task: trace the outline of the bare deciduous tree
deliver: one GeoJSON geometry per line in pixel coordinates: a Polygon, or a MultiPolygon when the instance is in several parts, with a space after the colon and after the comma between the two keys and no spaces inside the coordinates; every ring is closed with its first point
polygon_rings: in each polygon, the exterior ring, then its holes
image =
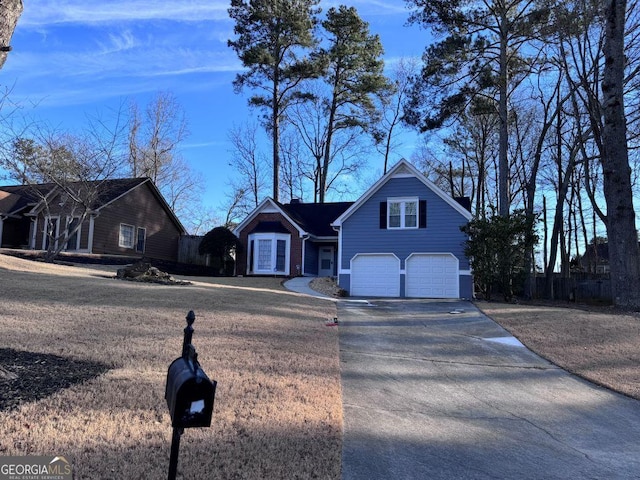
{"type": "Polygon", "coordinates": [[[376,129],[376,134],[378,142],[376,146],[378,150],[383,156],[384,161],[383,168],[383,174],[386,174],[391,156],[393,152],[398,146],[397,140],[399,131],[402,127],[402,121],[404,114],[404,105],[407,100],[412,83],[412,78],[418,72],[417,62],[413,59],[401,59],[395,67],[391,77],[392,90],[385,95],[380,96],[380,105],[379,109],[381,113],[380,121],[376,129]]]}
{"type": "Polygon", "coordinates": [[[68,241],[78,230],[94,209],[98,198],[108,187],[108,181],[119,171],[126,160],[118,143],[124,129],[119,114],[112,126],[103,121],[91,121],[81,134],[60,133],[39,125],[33,125],[19,137],[14,137],[10,148],[3,148],[0,152],[0,166],[9,172],[14,179],[31,187],[32,196],[37,200],[37,207],[48,223],[45,227],[47,237],[45,259],[50,262],[64,249],[68,241]],[[67,218],[63,225],[54,223],[62,220],[53,220],[62,213],[67,218]]]}
{"type": "Polygon", "coordinates": [[[228,136],[232,146],[230,165],[233,169],[237,179],[231,181],[236,191],[242,190],[247,197],[246,203],[255,207],[258,205],[265,192],[266,186],[268,165],[265,157],[260,150],[258,144],[258,128],[256,124],[246,123],[246,124],[235,126],[229,131],[228,136]]]}
{"type": "Polygon", "coordinates": [[[157,186],[174,212],[183,222],[186,228],[191,232],[202,220],[194,218],[195,212],[203,211],[201,198],[204,191],[204,177],[198,172],[194,171],[181,155],[181,145],[189,135],[186,117],[182,107],[170,92],[159,92],[141,113],[137,104],[132,102],[129,108],[128,144],[129,160],[129,174],[135,177],[149,177],[157,186]]]}
{"type": "Polygon", "coordinates": [[[172,94],[168,92],[159,92],[146,107],[143,114],[140,114],[138,105],[134,103],[130,104],[129,123],[129,158],[131,173],[134,177],[149,177],[162,191],[162,186],[171,180],[174,175],[174,159],[178,157],[180,144],[188,137],[187,121],[183,109],[172,94]]]}

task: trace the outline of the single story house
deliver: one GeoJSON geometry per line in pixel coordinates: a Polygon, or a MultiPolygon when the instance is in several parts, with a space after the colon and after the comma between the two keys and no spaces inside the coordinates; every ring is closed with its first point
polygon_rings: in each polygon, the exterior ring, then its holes
{"type": "Polygon", "coordinates": [[[85,188],[94,189],[93,199],[86,217],[81,221],[80,210],[66,192],[54,184],[0,186],[0,246],[6,248],[26,248],[36,250],[46,250],[51,237],[46,231],[53,233],[53,238],[64,238],[60,233],[71,232],[81,223],[78,230],[67,239],[62,251],[82,253],[144,257],[173,261],[177,261],[179,237],[187,232],[153,182],[148,178],[108,179],[87,184],[72,184],[72,188],[85,188]]]}
{"type": "Polygon", "coordinates": [[[471,219],[469,200],[465,198],[454,199],[441,190],[407,161],[402,160],[353,203],[304,204],[297,201],[284,205],[271,199],[264,200],[234,231],[245,247],[245,254],[238,256],[238,273],[252,275],[289,275],[336,276],[339,285],[352,296],[439,298],[473,298],[473,281],[469,260],[464,254],[465,234],[459,229],[471,219]]]}
{"type": "Polygon", "coordinates": [[[245,248],[236,256],[236,272],[240,275],[323,276],[337,276],[337,260],[338,238],[337,232],[331,227],[331,222],[351,206],[353,202],[347,202],[316,204],[309,204],[294,200],[287,204],[283,204],[267,197],[233,230],[245,248]]]}

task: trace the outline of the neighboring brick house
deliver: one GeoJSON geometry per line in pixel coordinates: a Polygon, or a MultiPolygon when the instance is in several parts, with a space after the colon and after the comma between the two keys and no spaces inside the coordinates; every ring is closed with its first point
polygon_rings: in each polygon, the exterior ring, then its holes
{"type": "Polygon", "coordinates": [[[295,200],[288,204],[282,204],[268,197],[233,230],[245,248],[237,255],[236,270],[239,275],[271,275],[294,276],[302,275],[317,276],[337,276],[337,232],[331,228],[330,223],[348,208],[353,202],[347,202],[316,204],[307,204],[295,200]]]}
{"type": "MultiPolygon", "coordinates": [[[[121,255],[177,261],[179,239],[186,231],[150,178],[109,179],[95,184],[97,195],[86,217],[75,234],[70,236],[63,247],[64,251],[81,253],[121,255]]],[[[72,202],[64,192],[53,184],[24,185],[0,187],[0,246],[7,248],[26,248],[45,251],[50,237],[46,233],[47,228],[58,234],[66,229],[71,232],[80,220],[72,202]]]]}

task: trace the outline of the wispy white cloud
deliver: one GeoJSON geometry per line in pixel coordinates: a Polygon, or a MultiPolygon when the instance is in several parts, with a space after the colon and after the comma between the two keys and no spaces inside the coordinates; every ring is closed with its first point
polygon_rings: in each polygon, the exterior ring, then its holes
{"type": "Polygon", "coordinates": [[[181,146],[183,150],[190,149],[197,149],[213,147],[221,147],[226,145],[226,143],[221,141],[211,141],[209,142],[203,142],[193,143],[187,142],[181,146]]]}
{"type": "Polygon", "coordinates": [[[12,62],[7,66],[6,73],[19,79],[49,79],[54,82],[58,79],[74,79],[78,81],[84,79],[93,83],[99,79],[137,77],[152,77],[201,73],[230,72],[239,71],[242,67],[240,62],[231,51],[198,50],[189,48],[182,48],[169,50],[162,48],[136,48],[134,44],[122,44],[118,42],[116,46],[107,44],[98,52],[91,50],[80,52],[56,52],[49,55],[42,55],[32,52],[12,56],[12,62]]]}
{"type": "Polygon", "coordinates": [[[109,54],[116,53],[132,49],[139,45],[139,42],[131,31],[127,30],[120,32],[116,32],[108,34],[108,42],[98,42],[100,46],[100,54],[109,54]]]}
{"type": "Polygon", "coordinates": [[[148,0],[42,0],[36,3],[26,3],[23,14],[19,21],[19,26],[32,28],[36,29],[57,24],[96,24],[133,21],[158,20],[167,20],[177,22],[186,22],[218,20],[228,20],[228,14],[229,2],[225,0],[182,0],[178,1],[148,0]]]}
{"type": "Polygon", "coordinates": [[[18,25],[14,51],[3,69],[3,82],[16,83],[21,99],[33,99],[43,106],[75,105],[98,102],[103,99],[173,88],[183,91],[199,90],[216,82],[222,77],[230,85],[229,74],[243,68],[236,55],[225,44],[232,32],[230,22],[213,22],[206,19],[227,18],[228,0],[220,1],[202,0],[177,2],[142,0],[122,1],[69,0],[60,2],[44,0],[34,9],[25,4],[25,16],[30,10],[32,15],[22,18],[18,25]],[[135,20],[129,23],[118,20],[135,20]]]}

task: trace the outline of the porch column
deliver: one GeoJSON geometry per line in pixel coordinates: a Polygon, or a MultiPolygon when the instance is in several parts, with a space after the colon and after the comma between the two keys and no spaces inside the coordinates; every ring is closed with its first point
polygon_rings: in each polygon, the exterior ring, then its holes
{"type": "Polygon", "coordinates": [[[87,245],[87,249],[89,254],[93,253],[93,249],[94,231],[94,222],[95,216],[90,214],[89,219],[89,228],[87,245]]]}
{"type": "Polygon", "coordinates": [[[35,250],[36,248],[36,239],[38,222],[37,217],[33,217],[31,221],[31,232],[30,245],[30,249],[35,250]]]}
{"type": "Polygon", "coordinates": [[[306,243],[308,239],[308,235],[304,235],[306,236],[302,236],[302,247],[301,262],[300,271],[298,272],[301,276],[305,276],[306,244],[306,243]]]}

